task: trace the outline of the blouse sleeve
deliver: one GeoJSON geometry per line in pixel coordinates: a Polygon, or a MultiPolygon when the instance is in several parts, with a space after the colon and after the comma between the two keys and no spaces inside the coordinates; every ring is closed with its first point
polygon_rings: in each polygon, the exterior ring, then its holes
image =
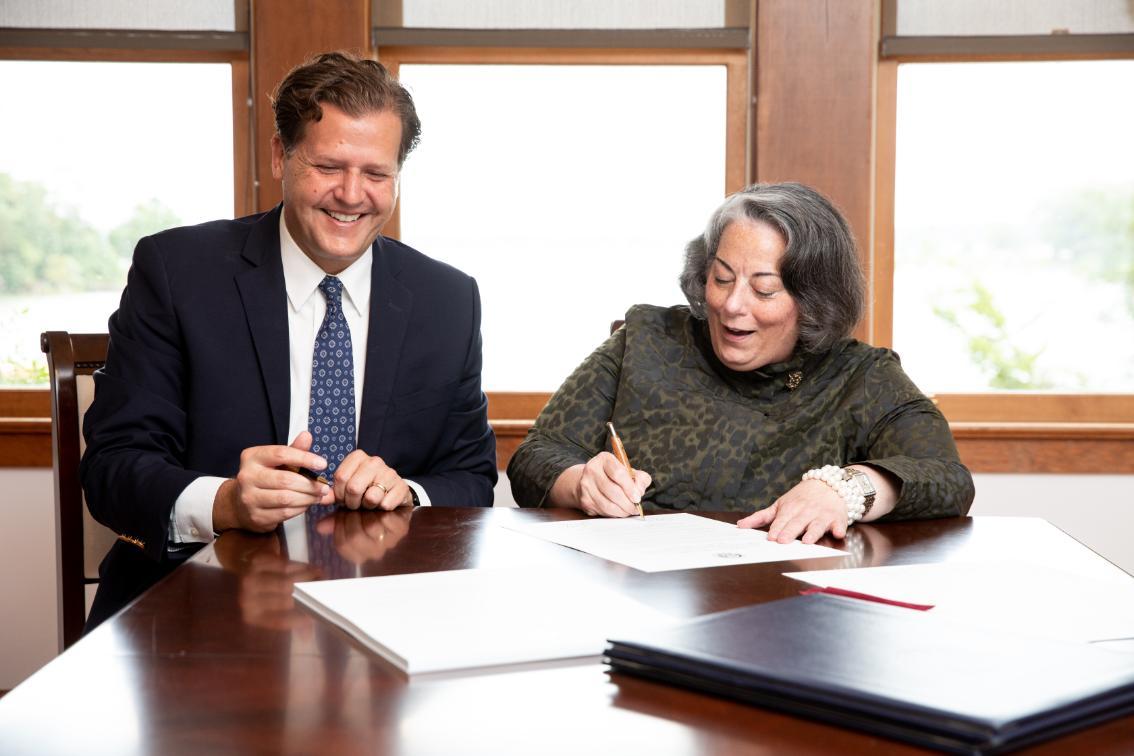
{"type": "Polygon", "coordinates": [[[551,398],[536,420],[534,426],[512,456],[506,469],[515,501],[522,507],[540,507],[557,478],[569,467],[585,462],[603,450],[606,440],[605,424],[612,417],[625,347],[625,328],[620,328],[573,372],[551,398]]]}
{"type": "Polygon", "coordinates": [[[883,519],[915,519],[965,515],[970,507],[975,493],[971,474],[961,462],[947,422],[931,400],[921,393],[901,368],[896,356],[890,355],[870,368],[866,376],[865,399],[871,416],[865,424],[866,458],[859,462],[888,471],[899,479],[901,488],[895,508],[883,519]]]}

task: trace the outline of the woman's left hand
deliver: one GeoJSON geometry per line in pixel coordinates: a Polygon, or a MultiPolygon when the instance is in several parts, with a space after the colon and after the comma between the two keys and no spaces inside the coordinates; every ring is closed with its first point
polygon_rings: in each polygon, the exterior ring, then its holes
{"type": "MultiPolygon", "coordinates": [[[[805,543],[814,543],[827,532],[836,538],[843,539],[849,526],[846,505],[841,496],[823,481],[810,479],[799,483],[768,507],[740,520],[736,525],[746,528],[761,528],[768,525],[768,540],[779,543],[787,543],[799,537],[805,543]]],[[[893,510],[899,494],[899,480],[885,470],[862,464],[850,466],[869,476],[876,493],[873,505],[862,521],[876,520],[893,510]]]]}
{"type": "Polygon", "coordinates": [[[807,480],[799,483],[778,499],[770,507],[758,511],[740,520],[737,525],[744,528],[761,528],[768,525],[768,540],[779,543],[788,543],[797,538],[808,544],[814,543],[827,532],[840,539],[844,538],[848,527],[846,506],[840,495],[821,480],[807,480]]]}

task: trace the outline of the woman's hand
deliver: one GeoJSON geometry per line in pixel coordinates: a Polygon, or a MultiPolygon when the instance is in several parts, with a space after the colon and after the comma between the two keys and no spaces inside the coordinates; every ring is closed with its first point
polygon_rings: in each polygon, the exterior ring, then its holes
{"type": "Polygon", "coordinates": [[[846,505],[840,495],[825,483],[819,480],[806,480],[796,485],[768,507],[740,520],[736,525],[746,528],[761,528],[768,525],[768,540],[779,543],[788,543],[797,538],[808,544],[814,543],[828,531],[836,538],[844,538],[848,527],[846,505]]]}
{"type": "MultiPolygon", "coordinates": [[[[814,543],[829,531],[835,538],[844,539],[848,528],[847,507],[841,496],[825,482],[818,480],[805,480],[796,485],[767,508],[756,512],[740,520],[736,525],[746,528],[761,528],[768,525],[768,540],[779,543],[788,543],[797,538],[808,544],[814,543]]],[[[868,475],[875,488],[876,496],[870,511],[864,516],[863,521],[874,520],[891,511],[897,500],[899,491],[895,477],[876,468],[864,465],[852,465],[856,469],[868,475]]]]}
{"type": "Polygon", "coordinates": [[[551,505],[577,508],[592,516],[623,517],[638,514],[637,506],[652,480],[649,474],[640,470],[633,470],[632,475],[611,453],[603,451],[584,464],[576,465],[565,470],[556,481],[548,495],[551,505]]]}

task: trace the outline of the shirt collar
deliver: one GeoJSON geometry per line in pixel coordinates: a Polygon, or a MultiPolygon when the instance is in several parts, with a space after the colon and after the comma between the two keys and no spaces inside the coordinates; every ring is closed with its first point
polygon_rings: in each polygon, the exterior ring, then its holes
{"type": "MultiPolygon", "coordinates": [[[[302,251],[287,229],[282,211],[279,220],[281,257],[286,290],[290,306],[295,311],[302,309],[317,289],[320,283],[327,274],[302,251]]],[[[360,318],[369,315],[371,274],[373,259],[372,246],[357,260],[337,275],[343,285],[345,295],[344,306],[353,308],[360,318]]]]}

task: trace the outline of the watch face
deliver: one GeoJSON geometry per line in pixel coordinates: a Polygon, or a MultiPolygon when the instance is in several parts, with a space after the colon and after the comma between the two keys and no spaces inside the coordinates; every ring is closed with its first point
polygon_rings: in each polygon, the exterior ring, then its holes
{"type": "Polygon", "coordinates": [[[864,497],[866,497],[871,503],[876,493],[876,491],[868,475],[860,470],[848,468],[848,479],[853,479],[864,497]]]}

